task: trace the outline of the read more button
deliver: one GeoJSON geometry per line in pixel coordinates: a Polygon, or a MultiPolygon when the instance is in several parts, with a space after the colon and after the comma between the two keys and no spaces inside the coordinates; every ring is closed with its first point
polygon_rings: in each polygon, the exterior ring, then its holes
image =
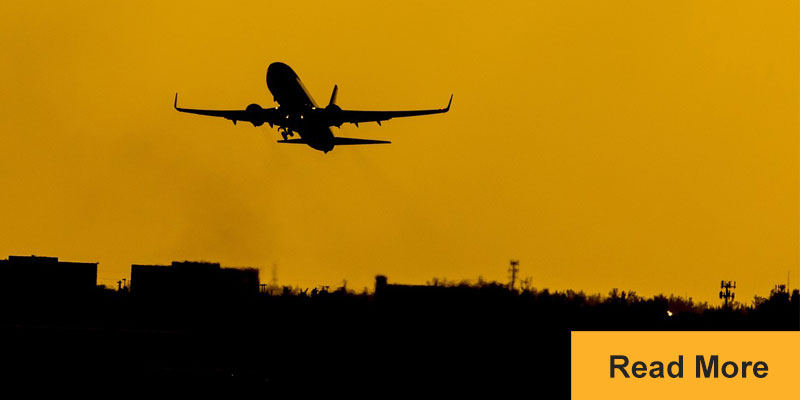
{"type": "Polygon", "coordinates": [[[723,396],[727,399],[755,399],[772,395],[791,398],[799,393],[797,383],[800,378],[800,332],[618,332],[574,331],[571,338],[571,391],[573,399],[628,398],[668,399],[685,398],[699,399],[723,396]]]}

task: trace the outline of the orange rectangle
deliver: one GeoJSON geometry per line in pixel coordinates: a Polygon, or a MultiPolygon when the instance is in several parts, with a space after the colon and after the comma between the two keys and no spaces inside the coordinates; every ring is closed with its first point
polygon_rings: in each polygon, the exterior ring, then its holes
{"type": "Polygon", "coordinates": [[[797,398],[800,379],[800,332],[617,332],[575,331],[571,338],[571,387],[572,399],[626,398],[677,399],[723,398],[727,400],[767,398],[771,396],[778,398],[797,398]]]}

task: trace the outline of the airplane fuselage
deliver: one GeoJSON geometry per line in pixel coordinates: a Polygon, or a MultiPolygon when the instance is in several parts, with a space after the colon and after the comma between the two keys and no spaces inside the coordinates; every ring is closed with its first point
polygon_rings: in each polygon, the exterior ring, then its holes
{"type": "Polygon", "coordinates": [[[286,115],[286,127],[289,133],[296,132],[310,147],[327,153],[334,148],[334,135],[330,128],[333,124],[326,109],[320,109],[306,89],[295,72],[287,64],[277,62],[271,64],[268,68],[266,80],[267,86],[275,101],[280,104],[278,111],[286,115]]]}

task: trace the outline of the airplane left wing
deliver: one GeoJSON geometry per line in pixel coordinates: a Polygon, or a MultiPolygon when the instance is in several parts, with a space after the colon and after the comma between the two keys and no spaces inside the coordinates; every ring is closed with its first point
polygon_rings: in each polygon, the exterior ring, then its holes
{"type": "Polygon", "coordinates": [[[445,113],[449,111],[452,101],[452,94],[446,108],[440,109],[401,111],[370,111],[348,110],[343,110],[339,111],[340,121],[343,123],[351,123],[356,124],[364,122],[379,122],[395,118],[445,113]]]}
{"type": "Polygon", "coordinates": [[[252,104],[245,110],[213,110],[193,109],[181,108],[177,106],[177,92],[175,96],[174,108],[180,112],[209,116],[222,117],[233,121],[234,125],[239,121],[246,121],[251,123],[255,126],[259,126],[264,123],[275,124],[279,124],[280,120],[277,109],[273,108],[265,109],[256,104],[252,104]]]}

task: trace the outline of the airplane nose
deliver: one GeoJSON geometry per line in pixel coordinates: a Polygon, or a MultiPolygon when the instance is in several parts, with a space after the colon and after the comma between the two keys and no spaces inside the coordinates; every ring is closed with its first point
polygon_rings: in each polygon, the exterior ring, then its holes
{"type": "Polygon", "coordinates": [[[281,85],[294,80],[297,76],[293,70],[286,64],[279,62],[275,62],[270,64],[267,71],[266,78],[267,86],[274,95],[281,85]]]}
{"type": "Polygon", "coordinates": [[[287,64],[280,62],[273,62],[268,66],[267,75],[296,75],[292,69],[287,64]]]}

